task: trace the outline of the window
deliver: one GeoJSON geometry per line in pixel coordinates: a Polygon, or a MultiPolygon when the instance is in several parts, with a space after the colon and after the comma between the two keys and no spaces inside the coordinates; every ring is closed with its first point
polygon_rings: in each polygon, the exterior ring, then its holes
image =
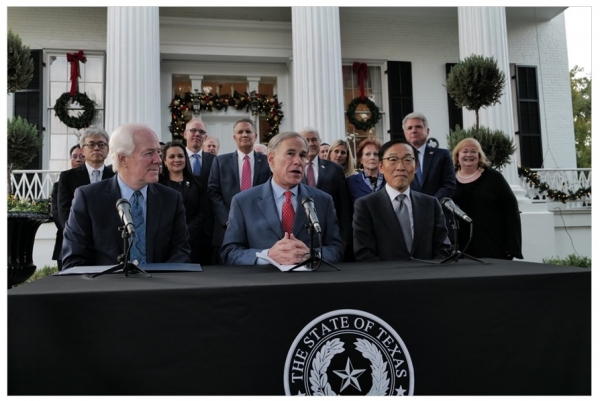
{"type": "MultiPolygon", "coordinates": [[[[70,64],[67,60],[66,52],[60,53],[46,53],[48,72],[48,93],[47,97],[48,127],[46,134],[49,138],[49,146],[48,165],[50,170],[63,170],[69,167],[69,149],[78,143],[78,136],[84,131],[68,127],[57,118],[53,108],[56,101],[62,94],[69,91],[71,87],[70,74],[70,64]]],[[[79,92],[84,93],[95,103],[96,114],[92,124],[97,126],[104,127],[105,67],[105,57],[103,53],[85,52],[86,63],[80,63],[79,92]]],[[[81,114],[82,110],[79,104],[73,103],[69,108],[69,115],[76,116],[81,114]]]]}

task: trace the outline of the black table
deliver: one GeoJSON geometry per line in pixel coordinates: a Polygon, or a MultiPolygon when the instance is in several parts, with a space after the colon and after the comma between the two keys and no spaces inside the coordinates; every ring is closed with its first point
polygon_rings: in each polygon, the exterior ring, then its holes
{"type": "Polygon", "coordinates": [[[343,395],[364,394],[370,389],[414,395],[528,395],[591,394],[591,271],[587,269],[486,259],[487,266],[468,261],[442,266],[414,262],[391,262],[372,264],[342,264],[340,273],[324,266],[317,272],[282,273],[270,266],[206,266],[203,273],[156,273],[150,278],[109,275],[91,279],[82,276],[48,277],[8,291],[8,395],[284,395],[286,386],[291,394],[310,392],[315,385],[343,395]],[[343,343],[345,354],[333,345],[343,343]],[[326,314],[330,315],[318,322],[312,321],[326,314]]]}

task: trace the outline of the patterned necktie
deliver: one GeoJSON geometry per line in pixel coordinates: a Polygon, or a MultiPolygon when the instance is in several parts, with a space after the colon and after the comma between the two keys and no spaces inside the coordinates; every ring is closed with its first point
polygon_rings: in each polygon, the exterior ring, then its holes
{"type": "Polygon", "coordinates": [[[422,182],[422,177],[421,164],[419,160],[419,156],[420,151],[417,151],[417,155],[416,162],[417,166],[416,171],[416,175],[417,181],[421,186],[422,182]]]}
{"type": "Polygon", "coordinates": [[[100,171],[95,169],[95,170],[92,171],[92,183],[99,182],[100,180],[100,171]]]}
{"type": "Polygon", "coordinates": [[[399,203],[397,214],[400,224],[407,249],[411,252],[412,248],[412,233],[409,213],[408,208],[404,203],[404,199],[406,198],[406,194],[401,194],[396,197],[396,199],[399,203]]]}
{"type": "Polygon", "coordinates": [[[198,154],[193,154],[194,160],[192,168],[193,170],[193,174],[197,176],[200,176],[201,168],[200,159],[198,154]]]}
{"type": "Polygon", "coordinates": [[[243,163],[241,183],[240,190],[243,191],[250,188],[251,186],[251,170],[249,156],[245,155],[243,163]]]}
{"type": "Polygon", "coordinates": [[[306,174],[307,180],[307,184],[312,187],[315,187],[316,185],[314,171],[312,165],[312,161],[309,161],[308,164],[306,174]]]}
{"type": "Polygon", "coordinates": [[[142,204],[143,200],[143,196],[140,191],[135,191],[133,197],[133,202],[131,206],[131,212],[135,228],[135,236],[131,245],[130,258],[131,261],[138,260],[139,264],[143,264],[147,263],[146,256],[146,224],[142,204]]]}
{"type": "Polygon", "coordinates": [[[293,230],[294,221],[295,217],[295,212],[291,200],[292,192],[287,190],[284,194],[286,198],[283,205],[282,212],[282,223],[283,231],[291,234],[293,230]]]}

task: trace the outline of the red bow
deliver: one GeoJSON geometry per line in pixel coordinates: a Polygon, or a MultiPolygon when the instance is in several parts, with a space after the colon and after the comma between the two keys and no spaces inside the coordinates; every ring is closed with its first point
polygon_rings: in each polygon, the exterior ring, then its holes
{"type": "Polygon", "coordinates": [[[362,63],[354,62],[353,65],[353,69],[358,72],[358,78],[360,90],[360,97],[363,102],[365,98],[364,91],[364,85],[367,78],[368,70],[367,64],[366,63],[362,63]]]}
{"type": "Polygon", "coordinates": [[[85,63],[87,60],[82,50],[81,50],[76,53],[71,54],[67,52],[67,60],[71,65],[71,74],[70,78],[71,82],[71,88],[69,93],[72,98],[78,90],[78,83],[77,79],[80,75],[79,62],[85,63]]]}

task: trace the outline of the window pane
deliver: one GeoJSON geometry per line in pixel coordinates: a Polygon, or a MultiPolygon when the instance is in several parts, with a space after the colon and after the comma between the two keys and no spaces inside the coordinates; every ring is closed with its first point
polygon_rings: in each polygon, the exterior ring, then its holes
{"type": "Polygon", "coordinates": [[[81,79],[86,82],[94,82],[99,83],[103,82],[103,75],[104,77],[103,68],[103,58],[97,57],[91,56],[93,57],[87,57],[87,63],[80,63],[80,67],[82,71],[82,75],[81,79]]]}
{"type": "Polygon", "coordinates": [[[79,86],[80,91],[85,92],[90,99],[95,102],[97,108],[104,108],[103,87],[102,83],[86,83],[84,84],[80,83],[79,86]]]}
{"type": "Polygon", "coordinates": [[[67,61],[65,56],[50,56],[49,59],[50,68],[50,72],[49,76],[51,81],[62,81],[66,82],[68,79],[68,74],[67,61]]]}

